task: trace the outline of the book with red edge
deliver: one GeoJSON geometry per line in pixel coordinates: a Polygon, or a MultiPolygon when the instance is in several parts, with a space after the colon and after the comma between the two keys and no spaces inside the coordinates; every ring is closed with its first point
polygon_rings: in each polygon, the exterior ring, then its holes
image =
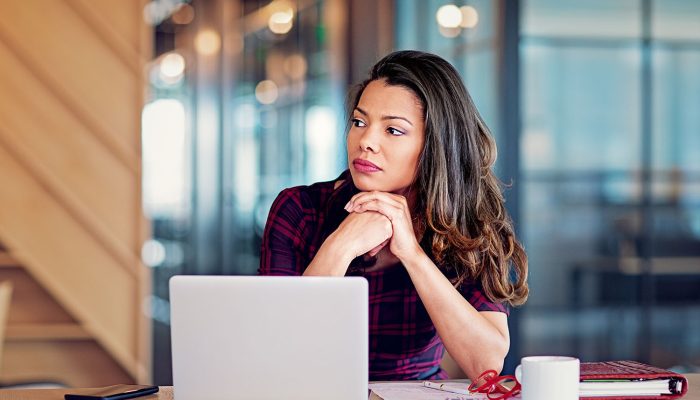
{"type": "Polygon", "coordinates": [[[580,366],[580,398],[585,399],[673,399],[682,397],[687,393],[688,387],[687,379],[682,374],[634,361],[608,361],[604,362],[583,362],[580,366]]]}

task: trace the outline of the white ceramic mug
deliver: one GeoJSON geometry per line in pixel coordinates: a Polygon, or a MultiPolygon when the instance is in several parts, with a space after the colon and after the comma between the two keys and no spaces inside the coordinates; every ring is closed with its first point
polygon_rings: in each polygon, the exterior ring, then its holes
{"type": "Polygon", "coordinates": [[[579,359],[571,357],[553,356],[534,356],[521,358],[521,363],[515,370],[516,378],[521,385],[522,400],[579,400],[579,386],[580,364],[579,359]]]}

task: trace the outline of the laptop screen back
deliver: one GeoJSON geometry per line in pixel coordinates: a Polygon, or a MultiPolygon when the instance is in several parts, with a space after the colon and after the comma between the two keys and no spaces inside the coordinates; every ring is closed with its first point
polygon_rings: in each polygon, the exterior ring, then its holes
{"type": "Polygon", "coordinates": [[[170,280],[173,377],[176,400],[261,399],[312,399],[363,400],[367,398],[368,364],[368,304],[367,281],[363,278],[224,276],[176,276],[170,280]]]}

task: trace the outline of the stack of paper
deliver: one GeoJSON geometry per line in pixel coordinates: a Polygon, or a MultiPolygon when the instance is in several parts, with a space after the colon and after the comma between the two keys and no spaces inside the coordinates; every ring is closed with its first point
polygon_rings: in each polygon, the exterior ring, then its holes
{"type": "Polygon", "coordinates": [[[580,383],[580,396],[585,397],[603,397],[626,396],[650,396],[671,395],[676,393],[680,393],[681,387],[676,385],[680,385],[680,382],[672,382],[671,379],[653,379],[640,381],[628,380],[613,380],[585,381],[580,383]]]}
{"type": "MultiPolygon", "coordinates": [[[[433,389],[425,387],[422,381],[408,381],[404,382],[370,383],[369,388],[371,392],[369,400],[472,400],[483,400],[488,398],[483,394],[462,394],[433,389]]],[[[443,382],[446,389],[453,389],[457,391],[463,391],[467,392],[468,383],[460,382],[443,382]]]]}

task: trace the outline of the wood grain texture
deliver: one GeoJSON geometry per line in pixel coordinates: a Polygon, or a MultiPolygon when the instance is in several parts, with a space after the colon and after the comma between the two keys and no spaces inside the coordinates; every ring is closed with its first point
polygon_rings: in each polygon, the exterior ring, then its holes
{"type": "Polygon", "coordinates": [[[72,7],[79,12],[85,14],[90,21],[88,25],[102,25],[101,29],[110,32],[105,35],[116,35],[120,39],[112,38],[107,40],[112,41],[123,41],[122,46],[129,46],[136,54],[133,53],[125,56],[132,57],[138,57],[145,61],[149,53],[141,52],[140,47],[142,46],[140,34],[143,23],[143,11],[144,1],[122,1],[100,0],[64,0],[66,4],[72,7]]]}
{"type": "MultiPolygon", "coordinates": [[[[39,389],[17,390],[0,390],[0,400],[63,400],[66,393],[73,393],[77,394],[86,393],[91,390],[87,388],[82,388],[78,389],[39,389]]],[[[137,398],[140,400],[174,400],[174,392],[172,387],[159,387],[159,392],[156,394],[137,398]]]]}
{"type": "Polygon", "coordinates": [[[81,323],[128,368],[135,368],[135,325],[137,320],[133,303],[140,300],[137,295],[137,281],[113,257],[97,244],[91,234],[52,198],[21,166],[4,148],[0,145],[0,181],[14,181],[13,190],[5,193],[0,211],[0,237],[14,249],[13,256],[29,269],[32,276],[55,300],[81,323]]]}
{"type": "Polygon", "coordinates": [[[30,377],[45,379],[66,377],[77,385],[106,384],[110,375],[125,383],[150,380],[150,322],[142,310],[151,289],[150,272],[140,261],[141,246],[149,231],[141,209],[140,116],[145,97],[145,60],[150,59],[152,31],[143,21],[143,8],[148,0],[24,0],[0,2],[0,143],[0,180],[3,184],[0,200],[0,241],[4,249],[0,253],[0,279],[9,279],[15,287],[8,319],[8,346],[0,379],[30,377]],[[83,356],[99,368],[92,370],[68,359],[66,349],[90,348],[83,356]]]}
{"type": "Polygon", "coordinates": [[[6,281],[11,282],[15,290],[12,297],[12,305],[9,313],[7,322],[8,326],[28,324],[59,324],[76,323],[76,320],[59,304],[54,299],[47,291],[33,279],[25,269],[21,268],[8,269],[0,270],[0,281],[6,281]]]}
{"type": "Polygon", "coordinates": [[[135,175],[120,163],[107,148],[100,144],[86,127],[70,114],[64,105],[45,91],[42,85],[31,77],[0,42],[0,74],[14,77],[14,79],[0,81],[0,93],[15,93],[12,97],[0,95],[0,142],[15,155],[29,172],[51,189],[56,200],[72,211],[96,235],[103,245],[126,265],[135,265],[137,254],[127,245],[132,241],[134,220],[128,217],[133,206],[130,200],[136,196],[135,175]],[[46,110],[39,114],[35,110],[46,110]]]}
{"type": "Polygon", "coordinates": [[[14,258],[13,259],[9,253],[0,250],[0,268],[15,268],[20,267],[20,265],[14,258]]]}
{"type": "Polygon", "coordinates": [[[117,3],[106,1],[72,0],[65,0],[64,4],[70,7],[75,14],[89,27],[96,37],[100,39],[106,47],[112,51],[126,67],[130,69],[135,76],[139,77],[142,72],[142,66],[146,61],[139,52],[138,31],[138,20],[134,20],[136,2],[121,2],[117,3]],[[113,5],[107,11],[99,7],[109,6],[113,5]]]}
{"type": "Polygon", "coordinates": [[[77,323],[37,323],[33,324],[11,324],[6,327],[6,341],[35,341],[58,340],[87,340],[92,339],[91,335],[77,323]]]}
{"type": "Polygon", "coordinates": [[[12,1],[0,2],[0,38],[29,71],[36,77],[90,127],[92,132],[106,143],[124,162],[127,167],[134,168],[139,165],[138,159],[139,137],[134,135],[132,122],[140,117],[140,109],[132,106],[135,99],[142,94],[131,71],[120,62],[118,57],[108,49],[92,33],[82,20],[60,1],[27,0],[18,2],[12,1]]]}
{"type": "MultiPolygon", "coordinates": [[[[49,381],[60,382],[70,387],[105,386],[120,383],[133,383],[133,378],[112,359],[101,346],[91,340],[61,340],[56,341],[12,341],[5,346],[4,363],[2,370],[3,382],[18,382],[49,381]]],[[[3,397],[0,390],[0,400],[3,397]]]]}
{"type": "Polygon", "coordinates": [[[4,350],[3,344],[5,340],[5,327],[7,319],[13,288],[12,282],[6,281],[0,281],[0,356],[1,358],[4,350]]]}

